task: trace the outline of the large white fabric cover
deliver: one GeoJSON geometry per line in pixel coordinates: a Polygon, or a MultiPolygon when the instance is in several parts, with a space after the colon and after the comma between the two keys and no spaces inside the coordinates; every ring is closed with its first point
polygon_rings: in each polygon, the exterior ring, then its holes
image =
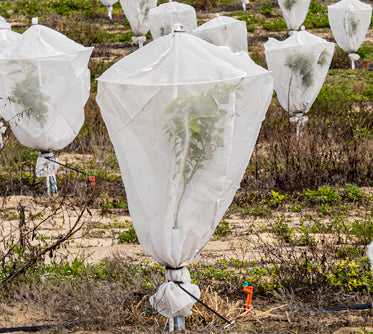
{"type": "Polygon", "coordinates": [[[11,26],[1,15],[0,18],[0,58],[6,57],[5,56],[7,52],[9,52],[10,47],[17,41],[20,36],[18,33],[11,31],[11,26]]]}
{"type": "Polygon", "coordinates": [[[364,40],[367,31],[371,22],[372,8],[370,4],[366,4],[357,0],[343,0],[335,4],[328,6],[328,15],[329,23],[335,39],[340,48],[342,48],[346,53],[356,52],[364,40]]]}
{"type": "MultiPolygon", "coordinates": [[[[269,72],[257,65],[244,52],[234,53],[227,47],[218,47],[186,33],[173,33],[156,40],[119,61],[109,69],[99,78],[97,100],[117,156],[128,198],[129,208],[135,229],[142,247],[160,264],[172,268],[184,267],[198,257],[199,253],[210,238],[237,190],[250,157],[273,92],[273,80],[269,72]]],[[[151,300],[154,306],[166,316],[189,315],[193,299],[177,290],[174,283],[168,281],[151,300]],[[179,304],[174,304],[176,298],[179,304]]],[[[170,270],[176,279],[184,282],[185,275],[176,270],[170,270]]]]}
{"type": "Polygon", "coordinates": [[[322,86],[328,71],[334,51],[334,44],[305,31],[300,31],[295,33],[284,41],[279,41],[271,37],[264,45],[266,61],[270,70],[274,78],[274,87],[279,101],[283,109],[289,112],[290,114],[307,113],[315,100],[322,86]]]}
{"type": "Polygon", "coordinates": [[[157,6],[157,0],[120,0],[120,3],[127,18],[130,24],[132,31],[138,36],[144,36],[149,30],[148,16],[150,9],[157,6]]]}
{"type": "Polygon", "coordinates": [[[191,33],[196,36],[205,40],[206,41],[219,46],[226,46],[230,47],[233,52],[237,52],[242,51],[247,52],[248,50],[247,29],[246,22],[234,19],[230,17],[224,16],[218,16],[210,20],[192,31],[191,33]]]}
{"type": "Polygon", "coordinates": [[[84,121],[84,106],[89,96],[90,84],[90,74],[88,68],[88,61],[93,48],[87,48],[71,40],[54,30],[41,25],[34,25],[24,32],[12,48],[6,59],[0,59],[0,87],[1,97],[8,101],[4,107],[0,109],[0,114],[9,124],[15,135],[22,144],[40,151],[48,151],[61,149],[70,143],[78,133],[84,121]]]}
{"type": "Polygon", "coordinates": [[[303,23],[307,15],[308,9],[310,4],[310,0],[278,0],[278,3],[282,11],[282,13],[287,25],[287,28],[291,30],[298,30],[303,23]]]}
{"type": "Polygon", "coordinates": [[[195,9],[192,6],[181,3],[175,2],[168,2],[157,7],[153,8],[149,11],[149,25],[151,34],[154,40],[155,39],[173,32],[175,24],[181,24],[183,27],[183,31],[189,32],[196,28],[197,28],[197,22],[195,9]]]}

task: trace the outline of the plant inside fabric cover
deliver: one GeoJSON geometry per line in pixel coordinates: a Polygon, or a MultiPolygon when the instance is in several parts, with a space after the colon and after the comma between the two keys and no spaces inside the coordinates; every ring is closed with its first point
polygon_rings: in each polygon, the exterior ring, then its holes
{"type": "Polygon", "coordinates": [[[370,4],[367,4],[358,0],[342,0],[332,5],[328,6],[328,17],[330,26],[334,37],[339,47],[349,54],[352,69],[355,69],[355,61],[359,59],[359,55],[356,52],[364,41],[367,32],[371,23],[372,8],[370,4]]]}
{"type": "Polygon", "coordinates": [[[271,37],[265,44],[265,54],[269,70],[271,71],[274,78],[274,85],[278,100],[284,110],[288,111],[290,115],[290,121],[297,123],[297,137],[299,138],[301,134],[301,127],[308,120],[307,115],[322,86],[328,71],[334,51],[334,44],[305,31],[296,32],[284,41],[278,41],[271,37]]]}

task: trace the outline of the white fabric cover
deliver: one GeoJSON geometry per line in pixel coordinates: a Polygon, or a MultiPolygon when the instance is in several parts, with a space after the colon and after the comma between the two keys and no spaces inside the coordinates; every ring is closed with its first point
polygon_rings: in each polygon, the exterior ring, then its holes
{"type": "MultiPolygon", "coordinates": [[[[368,249],[367,251],[369,260],[370,260],[371,269],[372,271],[373,265],[373,241],[368,245],[368,249]]],[[[373,276],[373,271],[372,274],[373,276]]]]}
{"type": "Polygon", "coordinates": [[[168,2],[157,7],[153,8],[149,11],[149,25],[151,34],[154,40],[155,39],[173,32],[175,24],[180,23],[183,27],[183,31],[189,32],[196,28],[197,28],[197,22],[195,9],[192,6],[181,3],[175,2],[168,2]]]}
{"type": "Polygon", "coordinates": [[[371,22],[372,8],[370,4],[366,4],[357,0],[342,0],[335,4],[328,6],[328,18],[331,29],[334,36],[335,40],[341,49],[348,53],[355,52],[357,51],[364,40],[368,29],[371,22]]]}
{"type": "Polygon", "coordinates": [[[11,27],[11,24],[7,22],[4,18],[5,17],[0,16],[0,29],[9,29],[10,31],[11,27]]]}
{"type": "Polygon", "coordinates": [[[206,41],[219,46],[226,46],[230,47],[233,52],[237,52],[242,51],[247,52],[248,50],[247,29],[246,22],[234,19],[230,17],[224,16],[218,16],[210,20],[192,31],[191,33],[196,36],[205,40],[206,41]]]}
{"type": "Polygon", "coordinates": [[[286,22],[288,30],[298,30],[305,20],[308,10],[310,4],[310,0],[278,0],[278,3],[282,11],[283,16],[286,22]]]}
{"type": "Polygon", "coordinates": [[[1,58],[5,57],[7,52],[9,52],[10,47],[15,43],[20,36],[20,34],[15,32],[11,31],[11,26],[1,15],[0,17],[0,58],[1,58]]]}
{"type": "Polygon", "coordinates": [[[90,84],[90,73],[88,69],[88,61],[93,48],[87,48],[73,41],[56,31],[41,25],[34,25],[24,32],[12,48],[6,59],[0,59],[0,91],[4,98],[9,98],[4,108],[0,108],[0,114],[9,124],[19,141],[24,145],[40,151],[60,150],[74,140],[84,122],[84,106],[89,96],[90,84]]]}
{"type": "MultiPolygon", "coordinates": [[[[186,33],[173,33],[156,40],[119,61],[106,71],[98,80],[97,100],[117,156],[126,190],[132,220],[141,245],[158,263],[173,268],[183,267],[197,258],[201,250],[210,238],[237,190],[249,160],[273,92],[273,80],[269,72],[257,65],[244,52],[234,53],[227,47],[218,47],[186,33]]],[[[165,293],[166,303],[173,303],[169,294],[165,293]]],[[[161,312],[175,315],[171,309],[165,310],[161,312]]]]}
{"type": "Polygon", "coordinates": [[[166,282],[162,284],[154,295],[150,297],[150,303],[161,315],[168,317],[175,317],[180,316],[185,317],[192,314],[191,309],[196,300],[184,292],[175,282],[181,282],[184,289],[185,289],[197,298],[200,298],[200,291],[197,285],[191,283],[189,271],[184,267],[178,270],[166,269],[165,277],[166,282]]]}
{"type": "Polygon", "coordinates": [[[119,1],[117,0],[100,0],[100,1],[103,5],[107,7],[112,6],[119,1]]]}
{"type": "Polygon", "coordinates": [[[52,160],[56,162],[58,162],[58,158],[54,156],[52,152],[48,152],[46,153],[40,154],[37,159],[35,170],[35,175],[38,177],[43,177],[54,176],[57,172],[59,166],[58,164],[51,161],[52,160]]]}
{"type": "Polygon", "coordinates": [[[157,6],[157,0],[120,0],[120,3],[127,18],[130,24],[132,31],[138,36],[142,36],[146,34],[149,30],[148,16],[150,9],[157,6]]]}
{"type": "Polygon", "coordinates": [[[305,31],[300,31],[295,33],[285,40],[281,41],[271,38],[264,44],[266,61],[274,79],[274,87],[279,101],[283,109],[293,114],[302,113],[307,113],[318,95],[327,74],[332,58],[334,51],[334,44],[305,31]]]}

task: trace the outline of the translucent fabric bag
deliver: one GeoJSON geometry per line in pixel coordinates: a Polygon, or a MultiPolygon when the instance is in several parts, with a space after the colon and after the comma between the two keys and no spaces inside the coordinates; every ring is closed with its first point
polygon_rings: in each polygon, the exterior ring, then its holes
{"type": "Polygon", "coordinates": [[[18,33],[12,31],[11,28],[11,24],[6,21],[1,15],[0,18],[0,58],[1,58],[5,57],[10,48],[18,39],[21,35],[18,33]]]}
{"type": "Polygon", "coordinates": [[[357,51],[364,40],[371,22],[372,8],[370,4],[366,4],[357,0],[343,0],[335,4],[328,6],[328,17],[330,26],[336,42],[341,49],[350,54],[350,56],[352,63],[352,67],[354,67],[354,61],[359,59],[359,55],[351,54],[357,51]]]}
{"type": "Polygon", "coordinates": [[[117,2],[119,1],[117,0],[100,0],[100,1],[107,9],[108,15],[110,19],[112,19],[112,15],[113,5],[117,2]]]}
{"type": "Polygon", "coordinates": [[[149,12],[149,25],[151,34],[154,40],[155,39],[173,32],[175,24],[181,24],[183,28],[183,31],[189,32],[196,28],[197,28],[197,22],[195,9],[192,6],[181,3],[171,1],[166,3],[162,4],[157,7],[153,8],[149,12]]]}
{"type": "Polygon", "coordinates": [[[248,50],[247,29],[246,22],[234,19],[230,17],[224,16],[218,16],[214,18],[195,29],[191,32],[193,35],[203,39],[206,41],[218,46],[226,46],[230,47],[233,52],[237,52],[242,51],[247,52],[248,50]]]}
{"type": "Polygon", "coordinates": [[[283,16],[286,22],[288,30],[298,30],[305,20],[307,15],[308,9],[310,4],[310,0],[278,0],[278,3],[282,11],[283,16]]]}
{"type": "Polygon", "coordinates": [[[130,24],[132,30],[136,36],[144,36],[149,30],[149,26],[148,17],[150,9],[157,6],[157,0],[120,0],[120,3],[127,18],[130,24]]]}
{"type": "Polygon", "coordinates": [[[78,133],[84,121],[84,106],[88,98],[90,89],[90,73],[88,69],[88,62],[92,49],[78,44],[56,31],[41,25],[34,25],[24,32],[13,46],[5,59],[0,59],[0,91],[3,99],[7,101],[4,107],[0,109],[0,115],[7,121],[18,140],[24,145],[43,152],[61,149],[70,144],[78,133]]]}
{"type": "Polygon", "coordinates": [[[300,31],[295,33],[285,40],[281,41],[271,38],[264,44],[266,61],[274,79],[274,86],[278,100],[284,110],[288,111],[293,116],[297,116],[299,121],[303,121],[298,117],[306,114],[310,109],[322,86],[328,71],[334,51],[334,44],[305,31],[300,31]]]}
{"type": "Polygon", "coordinates": [[[177,32],[160,38],[124,58],[107,70],[98,80],[97,100],[117,156],[126,190],[131,217],[141,245],[158,263],[167,267],[166,281],[151,299],[152,305],[165,316],[172,317],[189,315],[191,307],[195,301],[175,284],[180,281],[186,289],[199,297],[198,287],[192,285],[186,269],[182,269],[197,258],[230,204],[239,185],[252,152],[273,91],[273,80],[269,72],[254,63],[246,53],[234,53],[228,48],[218,47],[189,34],[177,32]]]}

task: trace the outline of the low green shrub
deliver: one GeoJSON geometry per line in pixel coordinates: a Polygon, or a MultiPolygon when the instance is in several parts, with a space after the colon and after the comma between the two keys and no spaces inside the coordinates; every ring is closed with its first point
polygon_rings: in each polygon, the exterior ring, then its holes
{"type": "Polygon", "coordinates": [[[309,8],[304,24],[305,28],[329,28],[329,23],[328,19],[327,6],[315,2],[311,2],[309,8]]]}
{"type": "Polygon", "coordinates": [[[269,31],[283,31],[287,29],[287,26],[285,20],[281,18],[277,18],[272,21],[267,21],[263,23],[262,24],[263,28],[269,31]]]}
{"type": "Polygon", "coordinates": [[[132,226],[125,232],[123,232],[119,234],[117,239],[119,244],[126,243],[139,243],[137,235],[135,230],[133,226],[132,226]]]}
{"type": "Polygon", "coordinates": [[[273,5],[270,0],[265,0],[262,4],[260,11],[260,13],[266,16],[271,16],[273,13],[273,5]]]}

